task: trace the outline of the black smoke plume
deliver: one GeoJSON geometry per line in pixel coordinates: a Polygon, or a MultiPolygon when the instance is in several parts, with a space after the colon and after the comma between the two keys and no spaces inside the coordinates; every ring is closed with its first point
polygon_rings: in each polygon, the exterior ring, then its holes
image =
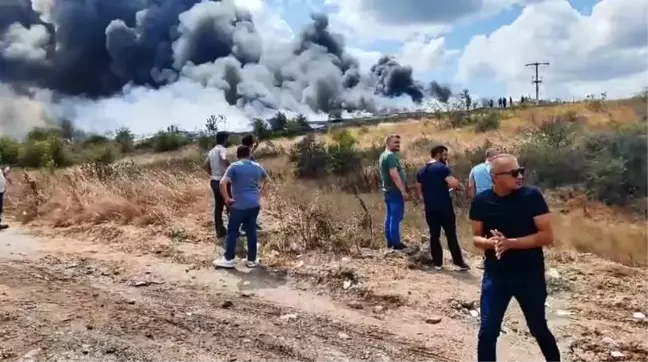
{"type": "Polygon", "coordinates": [[[408,95],[415,104],[423,100],[423,89],[412,77],[412,68],[400,64],[390,57],[383,57],[372,67],[369,75],[361,75],[357,61],[346,52],[343,36],[330,31],[327,15],[313,14],[313,21],[289,44],[268,44],[269,37],[258,33],[249,11],[237,8],[230,0],[3,0],[0,4],[0,83],[48,89],[59,95],[74,97],[78,99],[104,99],[124,96],[126,87],[141,86],[151,89],[159,89],[179,83],[221,89],[226,102],[242,109],[276,109],[303,110],[304,105],[314,112],[328,112],[339,109],[376,111],[380,106],[380,99],[408,95]]]}

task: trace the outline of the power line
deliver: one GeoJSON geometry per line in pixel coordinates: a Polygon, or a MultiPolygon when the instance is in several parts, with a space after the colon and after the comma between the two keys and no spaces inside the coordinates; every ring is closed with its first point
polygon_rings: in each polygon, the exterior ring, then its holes
{"type": "Polygon", "coordinates": [[[544,65],[550,65],[550,63],[548,62],[536,62],[532,63],[529,63],[524,66],[534,66],[535,68],[535,75],[534,79],[532,76],[532,84],[535,84],[536,98],[536,104],[540,103],[539,102],[539,84],[543,82],[543,80],[539,78],[539,66],[544,65]]]}

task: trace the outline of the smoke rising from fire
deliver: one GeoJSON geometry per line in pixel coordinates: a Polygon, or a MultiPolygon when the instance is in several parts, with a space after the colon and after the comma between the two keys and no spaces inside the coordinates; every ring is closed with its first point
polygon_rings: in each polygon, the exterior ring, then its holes
{"type": "MultiPolygon", "coordinates": [[[[0,6],[0,78],[5,93],[24,94],[15,89],[38,89],[40,93],[51,92],[54,96],[35,98],[32,93],[21,96],[34,102],[46,102],[44,113],[48,119],[67,118],[86,129],[110,129],[123,125],[129,126],[136,132],[145,132],[178,123],[187,128],[201,127],[209,114],[224,114],[234,128],[246,128],[251,116],[262,116],[278,110],[304,114],[326,113],[334,110],[375,112],[413,106],[425,97],[424,89],[412,76],[412,69],[389,57],[382,57],[368,74],[361,74],[357,60],[346,51],[344,38],[330,29],[326,15],[314,14],[311,23],[291,39],[278,39],[259,30],[250,11],[238,6],[230,0],[6,0],[0,6]]],[[[3,130],[15,122],[16,116],[5,116],[3,130]]],[[[0,105],[12,101],[4,96],[0,105]]]]}

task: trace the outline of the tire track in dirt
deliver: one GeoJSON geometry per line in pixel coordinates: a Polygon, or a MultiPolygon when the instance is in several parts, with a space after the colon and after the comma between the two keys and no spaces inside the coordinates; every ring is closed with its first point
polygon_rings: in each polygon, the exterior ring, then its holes
{"type": "Polygon", "coordinates": [[[447,349],[428,347],[422,342],[409,339],[379,328],[333,320],[327,316],[303,312],[265,301],[249,293],[214,292],[194,285],[161,285],[138,289],[113,282],[120,276],[109,273],[89,274],[87,268],[70,267],[49,257],[31,261],[3,261],[0,267],[2,333],[0,338],[1,360],[12,360],[35,350],[39,359],[50,360],[56,359],[129,360],[147,361],[160,360],[299,360],[306,361],[329,360],[428,360],[451,361],[460,359],[439,353],[447,349]]]}

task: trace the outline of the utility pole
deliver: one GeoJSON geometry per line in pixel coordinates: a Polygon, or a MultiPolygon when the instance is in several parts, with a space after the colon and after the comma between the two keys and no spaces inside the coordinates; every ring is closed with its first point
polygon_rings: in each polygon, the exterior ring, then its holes
{"type": "Polygon", "coordinates": [[[535,67],[535,78],[532,77],[532,83],[535,84],[536,98],[536,104],[539,104],[539,84],[543,82],[539,77],[539,66],[544,65],[550,65],[550,63],[548,62],[533,62],[535,63],[531,63],[524,65],[527,66],[531,66],[535,67]]]}

